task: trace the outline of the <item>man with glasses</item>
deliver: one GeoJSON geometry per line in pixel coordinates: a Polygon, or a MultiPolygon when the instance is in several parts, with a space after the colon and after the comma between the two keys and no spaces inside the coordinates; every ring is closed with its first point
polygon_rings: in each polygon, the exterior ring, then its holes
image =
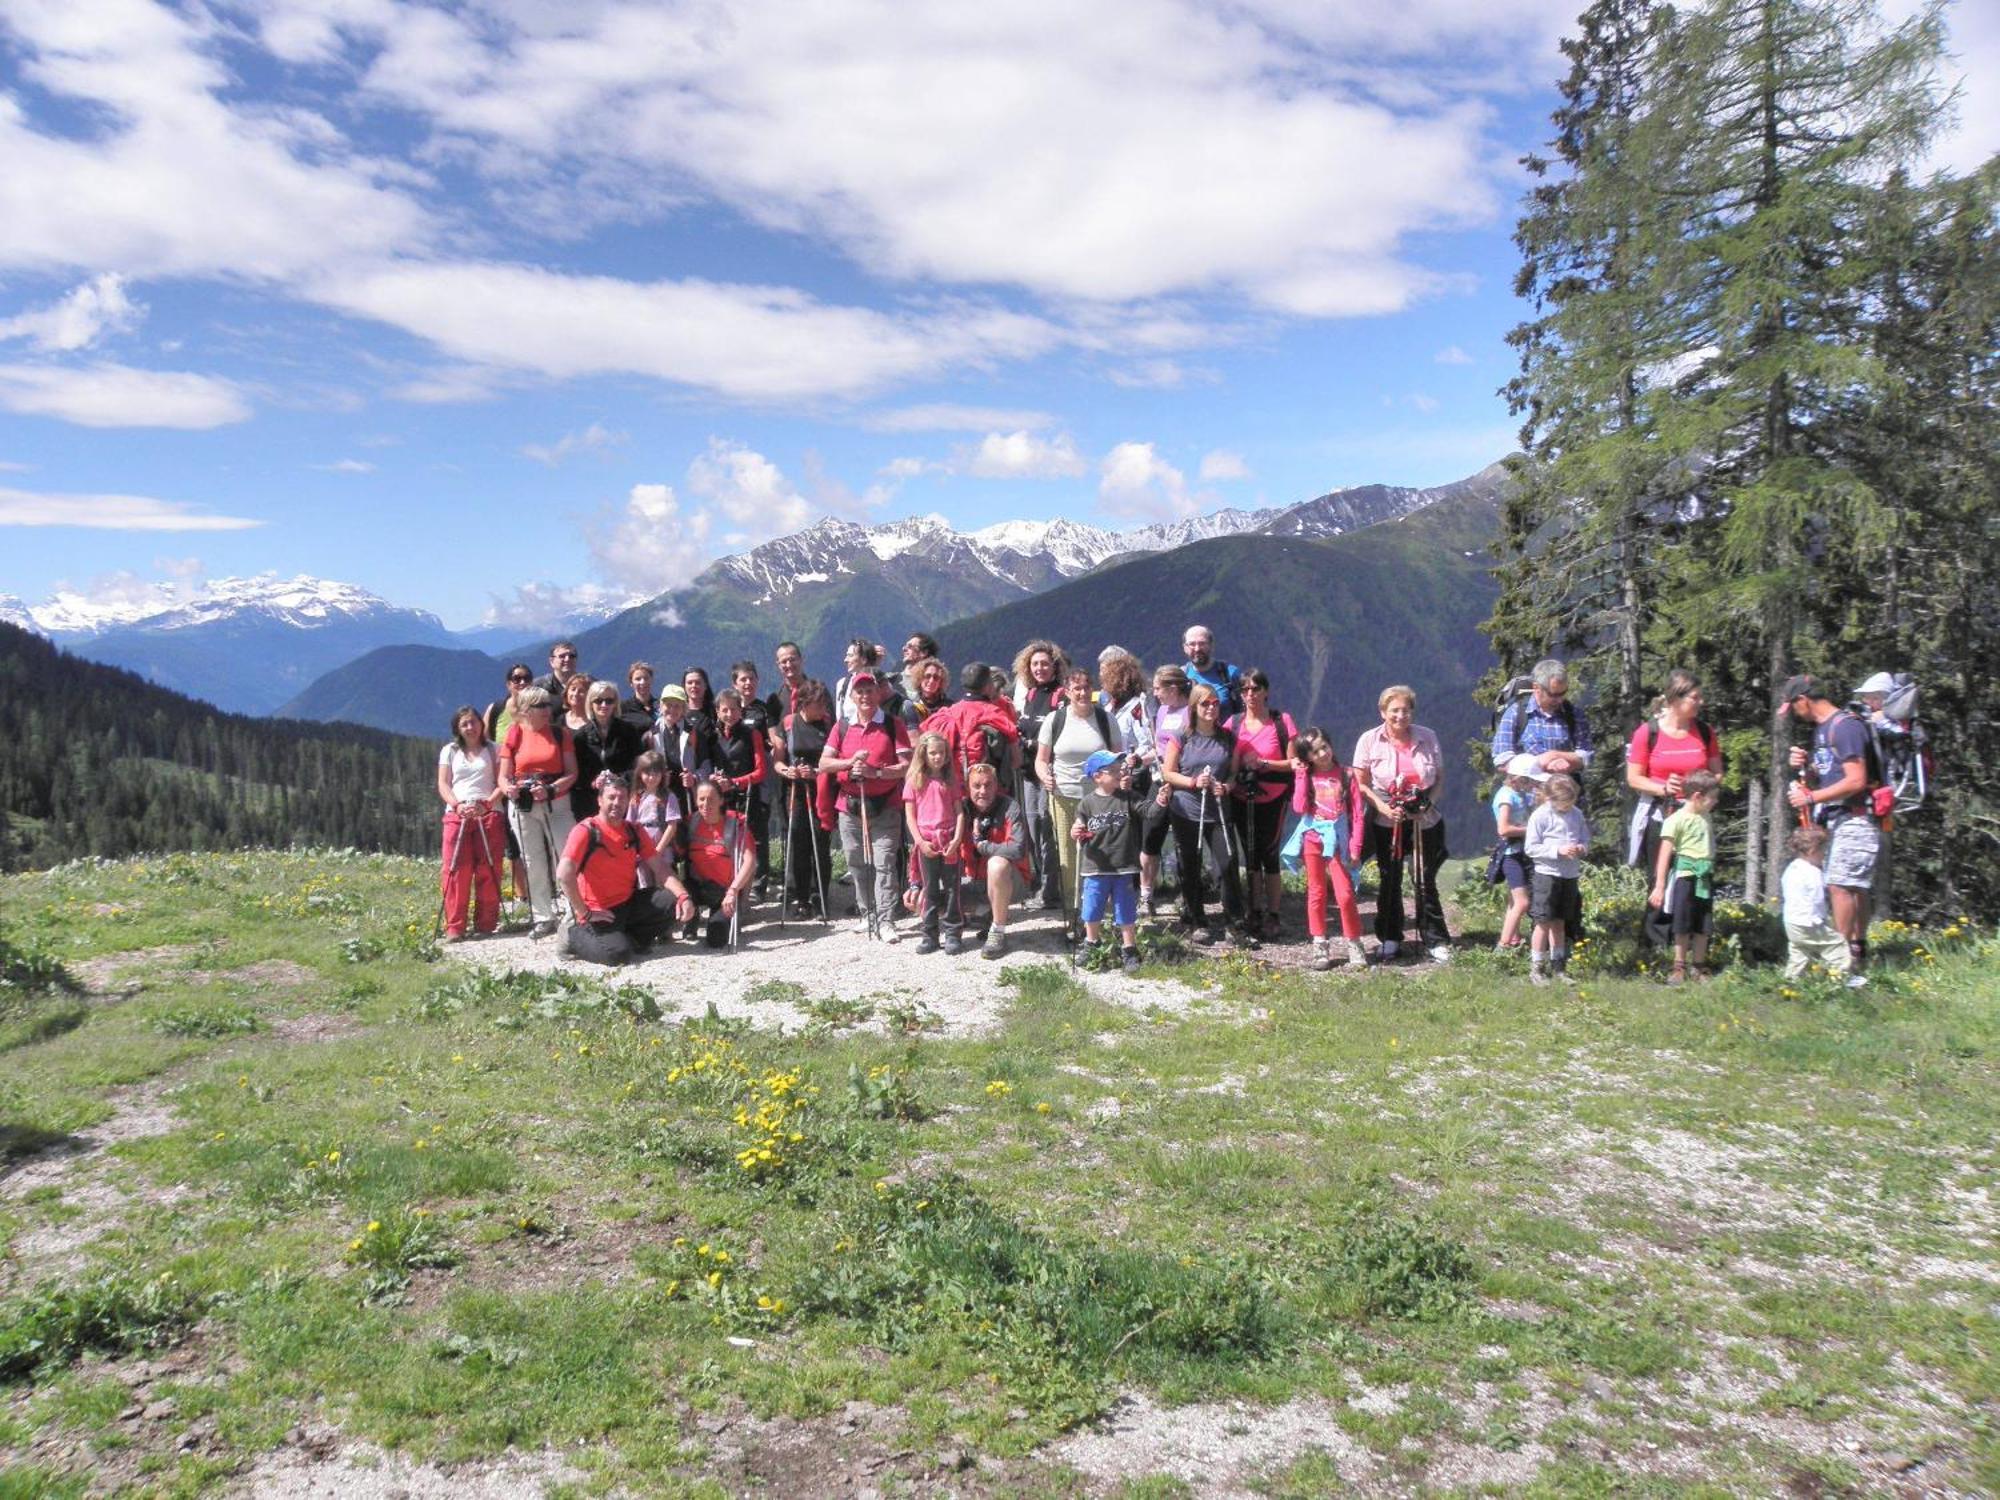
{"type": "Polygon", "coordinates": [[[1570,699],[1566,665],[1554,658],[1539,661],[1532,670],[1533,688],[1502,712],[1490,747],[1494,765],[1504,766],[1517,754],[1533,755],[1541,772],[1580,777],[1594,754],[1587,718],[1579,713],[1570,699]]]}
{"type": "Polygon", "coordinates": [[[549,658],[551,671],[538,685],[548,691],[558,708],[565,702],[567,681],[576,673],[578,652],[574,641],[560,640],[552,646],[549,658]]]}

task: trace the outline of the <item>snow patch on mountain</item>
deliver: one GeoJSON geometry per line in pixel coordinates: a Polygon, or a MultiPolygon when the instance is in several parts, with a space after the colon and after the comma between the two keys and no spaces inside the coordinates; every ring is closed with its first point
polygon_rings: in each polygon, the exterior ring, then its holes
{"type": "Polygon", "coordinates": [[[51,637],[74,640],[126,629],[167,632],[238,618],[254,618],[308,630],[342,622],[403,615],[419,625],[442,631],[442,624],[429,612],[400,608],[355,585],[300,575],[285,580],[269,573],[252,577],[220,577],[190,590],[174,583],[162,584],[135,597],[98,598],[73,591],[60,591],[29,611],[34,627],[51,637]]]}
{"type": "Polygon", "coordinates": [[[10,594],[0,593],[0,621],[31,632],[42,633],[24,599],[10,594]]]}

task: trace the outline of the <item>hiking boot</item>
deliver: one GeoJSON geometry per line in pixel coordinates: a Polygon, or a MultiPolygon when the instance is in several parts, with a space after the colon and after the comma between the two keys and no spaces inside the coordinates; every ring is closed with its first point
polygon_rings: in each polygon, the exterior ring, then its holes
{"type": "Polygon", "coordinates": [[[900,942],[902,935],[892,920],[885,920],[880,923],[877,934],[880,941],[890,944],[894,944],[900,942]]]}
{"type": "Polygon", "coordinates": [[[940,948],[939,939],[933,934],[926,932],[920,938],[914,951],[920,955],[927,955],[938,952],[940,948]]]}
{"type": "Polygon", "coordinates": [[[981,948],[981,956],[986,959],[993,960],[1003,956],[1005,949],[1005,934],[1003,929],[990,929],[981,948]]]}
{"type": "Polygon", "coordinates": [[[1430,947],[1427,954],[1432,962],[1441,965],[1448,964],[1452,961],[1453,950],[1448,943],[1439,943],[1430,947]]]}
{"type": "Polygon", "coordinates": [[[1086,967],[1089,963],[1091,951],[1090,945],[1081,943],[1074,946],[1071,951],[1070,960],[1073,967],[1080,968],[1086,967]]]}
{"type": "Polygon", "coordinates": [[[948,956],[958,956],[964,951],[964,943],[962,937],[957,933],[947,933],[943,939],[941,946],[942,952],[948,956]]]}
{"type": "Polygon", "coordinates": [[[1553,982],[1546,968],[1538,965],[1531,967],[1529,974],[1529,982],[1536,987],[1547,987],[1553,982]]]}
{"type": "Polygon", "coordinates": [[[1141,967],[1141,960],[1137,947],[1123,947],[1121,954],[1121,965],[1123,972],[1129,975],[1138,973],[1141,967]]]}
{"type": "Polygon", "coordinates": [[[1217,925],[1210,925],[1203,928],[1194,940],[1202,946],[1215,946],[1221,943],[1224,937],[1223,929],[1217,925]]]}
{"type": "Polygon", "coordinates": [[[1346,952],[1345,969],[1351,972],[1365,972],[1369,966],[1365,952],[1360,942],[1357,940],[1346,943],[1346,952]]]}
{"type": "Polygon", "coordinates": [[[1246,922],[1237,926],[1231,935],[1236,946],[1245,950],[1256,950],[1262,947],[1260,938],[1251,930],[1246,922]]]}
{"type": "Polygon", "coordinates": [[[554,935],[558,929],[558,923],[552,919],[534,923],[531,929],[531,937],[537,941],[554,935]]]}
{"type": "Polygon", "coordinates": [[[1395,961],[1399,956],[1401,949],[1400,940],[1383,940],[1380,945],[1378,953],[1378,961],[1384,963],[1395,961]]]}
{"type": "Polygon", "coordinates": [[[1322,972],[1331,970],[1332,962],[1329,940],[1325,938],[1313,938],[1312,943],[1312,969],[1322,972]]]}
{"type": "Polygon", "coordinates": [[[1259,911],[1250,911],[1239,925],[1240,932],[1246,936],[1252,938],[1261,937],[1263,930],[1263,914],[1259,911]]]}

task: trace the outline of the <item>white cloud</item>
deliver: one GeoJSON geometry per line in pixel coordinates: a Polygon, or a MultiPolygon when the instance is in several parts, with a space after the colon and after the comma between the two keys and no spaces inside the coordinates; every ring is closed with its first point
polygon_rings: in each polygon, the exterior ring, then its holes
{"type": "Polygon", "coordinates": [[[733,527],[757,539],[789,534],[809,525],[814,510],[774,463],[759,453],[733,441],[711,438],[706,453],[697,457],[688,468],[686,481],[689,492],[714,504],[733,527]]]}
{"type": "Polygon", "coordinates": [[[1189,385],[1217,384],[1220,380],[1219,373],[1211,369],[1187,366],[1173,359],[1158,358],[1108,370],[1108,378],[1112,384],[1129,389],[1177,389],[1189,385]]]}
{"type": "Polygon", "coordinates": [[[1420,412],[1428,414],[1438,411],[1440,404],[1437,399],[1425,393],[1415,392],[1407,394],[1403,399],[1405,403],[1420,412]]]}
{"type": "Polygon", "coordinates": [[[370,462],[349,458],[343,458],[331,463],[308,466],[318,471],[340,475],[359,476],[375,473],[376,466],[370,462]]]}
{"type": "Polygon", "coordinates": [[[80,367],[16,364],[0,366],[0,407],[22,414],[52,417],[79,425],[94,427],[155,427],[207,429],[245,421],[252,413],[238,386],[227,380],[188,372],[153,371],[106,363],[80,367]]]}
{"type": "Polygon", "coordinates": [[[1199,508],[1199,499],[1188,492],[1183,472],[1159,456],[1154,444],[1126,441],[1112,448],[1100,465],[1100,498],[1106,511],[1116,516],[1151,521],[1183,518],[1195,514],[1199,508]]]}
{"type": "Polygon", "coordinates": [[[996,7],[913,7],[853,0],[802,8],[775,0],[738,0],[721,26],[702,11],[608,2],[558,13],[497,5],[458,14],[414,7],[354,20],[369,91],[422,114],[497,180],[533,164],[617,160],[689,181],[764,226],[820,238],[882,276],[954,284],[1011,285],[1054,298],[1127,300],[1183,291],[1232,290],[1269,306],[1327,316],[1403,305],[1425,282],[1401,261],[1405,238],[1424,229],[1483,221],[1498,211],[1486,109],[1459,96],[1546,42],[1552,13],[1540,0],[1516,0],[1495,10],[1453,0],[1422,6],[1422,21],[1356,22],[1357,6],[1332,7],[1346,24],[1310,20],[1307,5],[1219,9],[1190,0],[1074,6],[1046,0],[996,7]],[[1384,35],[1434,65],[1399,96],[1349,72],[1355,37],[1374,45],[1384,35]],[[1482,59],[1476,72],[1453,67],[1468,50],[1482,59]]]}
{"type": "Polygon", "coordinates": [[[543,580],[517,584],[510,595],[493,594],[480,622],[485,626],[520,629],[523,639],[564,626],[578,614],[608,612],[627,603],[630,596],[614,587],[592,581],[563,587],[543,580]]]}
{"type": "Polygon", "coordinates": [[[942,431],[987,432],[998,430],[1036,430],[1054,425],[1055,417],[1040,411],[942,403],[933,403],[900,408],[873,413],[863,419],[862,425],[872,431],[895,433],[942,431]]]}
{"type": "Polygon", "coordinates": [[[914,457],[904,456],[892,459],[877,471],[880,477],[893,481],[906,481],[939,467],[928,461],[914,457]]]}
{"type": "Polygon", "coordinates": [[[680,628],[686,623],[685,618],[675,605],[670,603],[654,611],[650,618],[653,623],[671,629],[680,628]]]}
{"type": "Polygon", "coordinates": [[[1474,358],[1460,347],[1454,344],[1438,351],[1434,357],[1434,362],[1440,365],[1451,366],[1468,366],[1475,363],[1474,358]]]}
{"type": "Polygon", "coordinates": [[[641,283],[495,263],[403,264],[331,277],[316,284],[315,297],[333,307],[403,328],[475,367],[522,371],[559,379],[610,373],[640,374],[746,400],[785,400],[830,395],[860,396],[896,382],[999,359],[1027,358],[1058,346],[1064,335],[1045,320],[993,307],[953,304],[910,315],[823,303],[795,289],[689,280],[641,283]]]}
{"type": "Polygon", "coordinates": [[[265,524],[260,520],[198,512],[181,502],[136,495],[40,493],[0,487],[0,526],[33,527],[72,527],[105,530],[158,531],[224,531],[254,528],[265,524]]]}
{"type": "Polygon", "coordinates": [[[220,27],[207,8],[180,10],[142,0],[98,0],[79,5],[45,2],[8,6],[7,26],[21,77],[62,100],[92,124],[86,129],[40,130],[31,125],[18,99],[0,94],[0,266],[37,270],[116,266],[131,274],[286,278],[353,257],[421,249],[431,237],[428,216],[401,188],[416,177],[410,168],[368,159],[352,149],[327,119],[300,109],[262,109],[223,100],[236,83],[219,58],[220,27]]]}
{"type": "Polygon", "coordinates": [[[128,300],[122,275],[106,272],[78,286],[54,304],[0,320],[0,341],[25,337],[41,350],[69,352],[88,347],[106,333],[124,331],[136,325],[145,310],[128,300]]]}
{"type": "Polygon", "coordinates": [[[552,444],[526,444],[520,450],[521,455],[551,468],[557,466],[573,453],[597,451],[626,443],[629,435],[621,431],[609,430],[594,421],[583,431],[566,433],[552,444]]]}
{"type": "Polygon", "coordinates": [[[1251,470],[1241,454],[1228,450],[1217,449],[1208,453],[1202,458],[1199,469],[1199,480],[1206,482],[1241,481],[1251,478],[1251,470]]]}
{"type": "Polygon", "coordinates": [[[206,570],[203,560],[196,555],[177,558],[161,556],[152,560],[155,570],[175,580],[182,586],[193,586],[201,580],[206,570]]]}
{"type": "Polygon", "coordinates": [[[708,559],[711,543],[711,519],[707,511],[683,512],[673,487],[662,483],[643,483],[632,486],[621,509],[604,513],[587,530],[587,540],[595,571],[614,587],[631,594],[649,596],[686,583],[708,559]]]}
{"type": "Polygon", "coordinates": [[[988,433],[976,447],[959,449],[948,470],[978,478],[1011,479],[1039,479],[1081,476],[1089,467],[1069,436],[1063,433],[1045,440],[1025,430],[1008,433],[988,433]]]}

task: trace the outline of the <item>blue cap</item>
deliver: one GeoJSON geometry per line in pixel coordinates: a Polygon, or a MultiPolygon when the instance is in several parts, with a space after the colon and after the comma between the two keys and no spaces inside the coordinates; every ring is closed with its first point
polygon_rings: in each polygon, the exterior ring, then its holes
{"type": "Polygon", "coordinates": [[[1083,763],[1083,774],[1087,777],[1093,777],[1101,771],[1114,768],[1118,765],[1120,757],[1108,751],[1102,750],[1091,754],[1083,763]]]}

